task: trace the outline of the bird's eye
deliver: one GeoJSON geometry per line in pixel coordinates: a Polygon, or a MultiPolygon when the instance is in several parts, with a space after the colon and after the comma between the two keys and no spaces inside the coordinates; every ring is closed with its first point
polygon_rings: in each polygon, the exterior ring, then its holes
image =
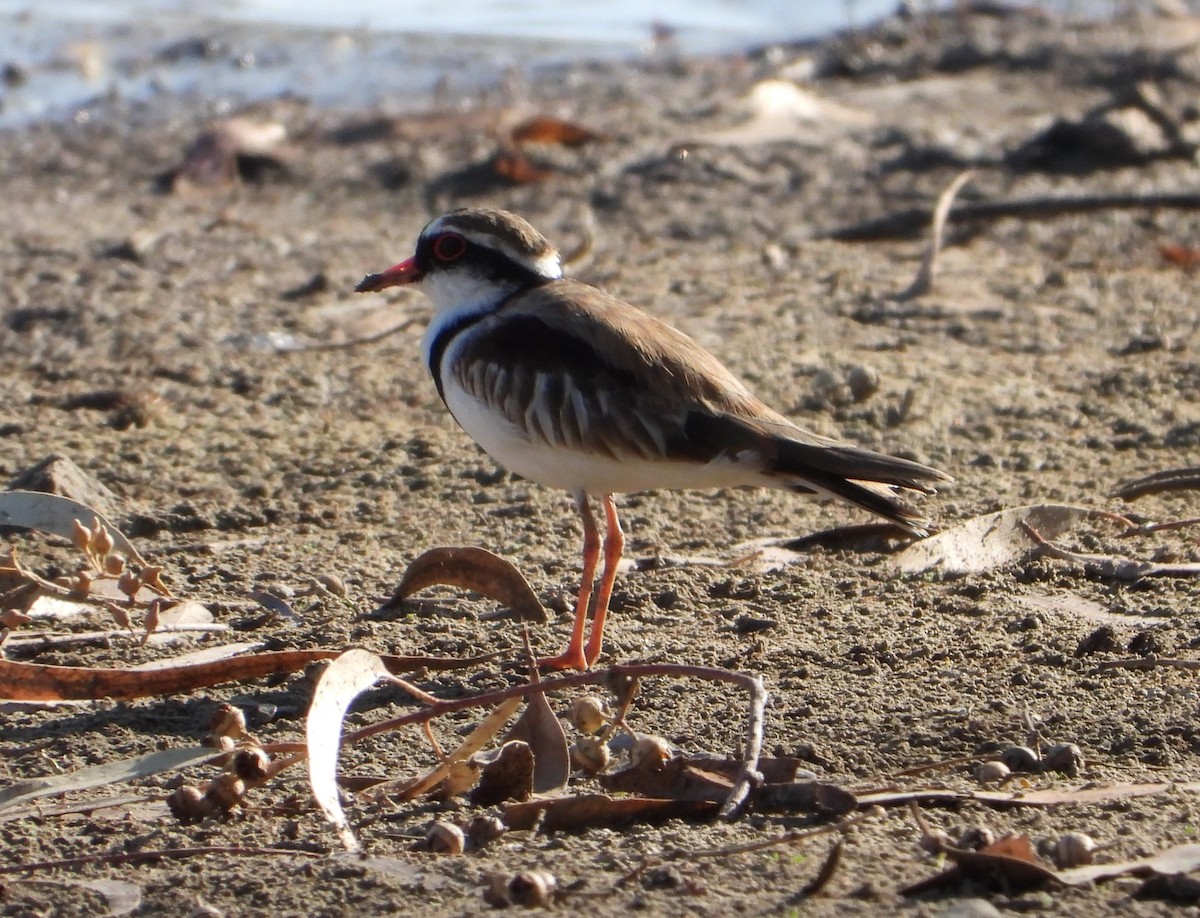
{"type": "Polygon", "coordinates": [[[433,254],[440,262],[451,262],[463,256],[467,249],[467,242],[463,237],[455,233],[444,233],[439,235],[433,240],[432,249],[433,254]]]}

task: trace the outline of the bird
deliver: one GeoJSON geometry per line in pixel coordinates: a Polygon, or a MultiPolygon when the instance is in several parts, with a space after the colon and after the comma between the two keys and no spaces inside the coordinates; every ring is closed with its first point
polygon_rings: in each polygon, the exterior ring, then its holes
{"type": "Polygon", "coordinates": [[[421,230],[412,257],[360,281],[356,292],[376,292],[393,287],[416,287],[430,299],[434,313],[421,341],[422,355],[442,401],[458,424],[500,465],[526,479],[573,494],[583,527],[583,571],[569,643],[563,653],[538,662],[546,668],[587,670],[600,658],[611,596],[625,542],[613,495],[659,489],[697,489],[757,486],[840,498],[889,521],[918,537],[928,533],[929,521],[897,495],[898,490],[931,494],[951,476],[927,465],[854,446],[807,431],[760,401],[717,358],[683,332],[601,289],[564,276],[560,255],[550,241],[523,217],[497,208],[463,208],[438,215],[421,230]],[[591,501],[599,501],[606,521],[602,541],[591,501]],[[594,583],[601,555],[604,563],[598,586],[594,583]]]}

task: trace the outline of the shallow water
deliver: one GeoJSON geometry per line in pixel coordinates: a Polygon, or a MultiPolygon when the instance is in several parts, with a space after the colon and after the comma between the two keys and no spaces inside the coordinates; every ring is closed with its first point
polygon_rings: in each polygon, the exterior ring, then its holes
{"type": "Polygon", "coordinates": [[[112,0],[102,3],[79,0],[0,0],[0,66],[5,68],[0,95],[0,128],[46,118],[94,118],[105,100],[122,100],[160,111],[166,102],[209,106],[218,111],[249,101],[292,92],[323,105],[417,107],[438,84],[465,95],[496,83],[508,73],[573,59],[733,51],[776,41],[816,36],[881,14],[895,7],[892,0],[808,3],[785,0],[660,0],[651,21],[639,0],[613,0],[603,4],[567,5],[544,0],[462,0],[458,2],[362,0],[333,4],[316,0],[227,0],[208,4],[189,0],[112,0]]]}

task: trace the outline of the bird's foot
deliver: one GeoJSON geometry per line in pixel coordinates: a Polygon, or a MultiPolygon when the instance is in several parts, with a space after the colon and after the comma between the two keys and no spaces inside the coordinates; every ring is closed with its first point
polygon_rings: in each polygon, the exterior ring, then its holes
{"type": "Polygon", "coordinates": [[[539,659],[538,665],[541,670],[571,670],[586,671],[589,667],[589,663],[585,656],[582,648],[575,650],[569,648],[566,652],[557,656],[539,659]]]}

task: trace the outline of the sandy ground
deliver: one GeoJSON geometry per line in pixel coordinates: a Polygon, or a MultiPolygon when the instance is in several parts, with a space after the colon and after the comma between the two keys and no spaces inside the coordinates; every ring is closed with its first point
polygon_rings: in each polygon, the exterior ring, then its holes
{"type": "MultiPolygon", "coordinates": [[[[235,635],[279,647],[365,646],[383,652],[463,656],[499,649],[503,659],[481,669],[419,677],[422,688],[447,697],[519,681],[520,627],[479,618],[496,604],[449,589],[401,614],[373,614],[413,558],[434,545],[480,545],[513,560],[559,617],[531,631],[539,650],[564,643],[578,570],[578,523],[567,498],[499,471],[450,421],[417,354],[427,305],[418,297],[354,298],[359,277],[405,258],[426,219],[452,204],[486,204],[520,211],[568,250],[581,239],[583,212],[595,215],[595,250],[575,273],[653,311],[707,344],[766,401],[814,429],[937,465],[958,480],[924,505],[943,527],[1020,503],[1066,502],[1164,520],[1197,515],[1188,494],[1150,497],[1131,507],[1106,496],[1121,480],[1198,462],[1200,381],[1193,275],[1162,263],[1157,246],[1196,243],[1193,212],[1139,209],[979,224],[955,230],[932,295],[897,301],[921,258],[919,238],[844,244],[823,237],[840,225],[932,201],[964,166],[979,168],[963,200],[1187,189],[1196,179],[1190,160],[1169,154],[1113,166],[1086,148],[1059,170],[1006,159],[1057,117],[1076,118],[1146,80],[1175,93],[1196,77],[1196,54],[1164,50],[1142,26],[1074,30],[1020,17],[947,20],[749,58],[574,67],[510,88],[523,111],[567,116],[608,136],[578,151],[550,151],[562,174],[521,187],[479,180],[494,141],[476,123],[421,128],[418,136],[330,133],[379,115],[278,104],[255,112],[288,125],[287,170],[232,188],[179,197],[155,187],[207,122],[199,111],[135,120],[116,110],[85,125],[40,125],[0,135],[6,230],[1,241],[0,473],[8,478],[56,452],[119,494],[114,517],[184,596],[206,602],[235,635]],[[849,109],[765,143],[694,142],[745,120],[742,101],[757,82],[800,70],[814,61],[813,91],[849,109]],[[347,598],[293,598],[298,620],[261,617],[247,597],[258,588],[294,595],[323,573],[343,579],[347,598]],[[339,338],[412,317],[415,323],[374,345],[285,353],[273,341],[339,338]],[[857,401],[838,385],[854,367],[874,370],[879,388],[857,401]]],[[[1087,761],[1077,779],[1054,773],[1021,779],[1036,788],[1200,780],[1196,673],[1167,668],[1097,671],[1099,661],[1147,654],[1189,658],[1200,648],[1200,584],[1184,577],[1122,583],[1049,558],[1026,558],[981,575],[898,577],[879,545],[812,549],[781,570],[761,572],[738,544],[866,521],[853,510],[775,492],[637,494],[621,499],[631,558],[717,557],[732,565],[658,564],[618,580],[610,640],[601,663],[674,660],[761,674],[772,693],[765,744],[848,790],[935,783],[974,790],[973,766],[1039,728],[1044,741],[1078,743],[1087,761]],[[1075,656],[1102,612],[1114,617],[1114,640],[1088,656],[1075,656]],[[962,760],[915,779],[895,775],[922,763],[962,760]],[[745,617],[774,623],[747,634],[745,617]]],[[[1136,894],[1141,880],[1032,892],[965,882],[912,898],[899,889],[937,871],[903,806],[849,834],[839,869],[820,896],[798,903],[828,843],[700,860],[688,856],[616,888],[643,857],[749,842],[821,822],[800,812],[558,833],[512,832],[484,850],[453,858],[409,851],[434,818],[469,818],[469,806],[408,803],[371,816],[350,806],[370,853],[395,858],[391,873],[345,859],[293,768],[228,819],[181,827],[161,807],[172,775],[135,782],[148,804],[0,822],[5,865],[112,851],[209,845],[294,847],[297,856],[226,855],[5,876],[0,901],[5,915],[105,914],[100,895],[40,881],[119,878],[141,888],[144,912],[303,915],[480,913],[480,877],[542,866],[575,890],[563,906],[598,914],[943,914],[961,900],[982,896],[1002,912],[1074,915],[1192,913],[1136,894]]],[[[6,783],[201,740],[218,703],[240,704],[261,740],[299,739],[311,683],[302,675],[143,701],[3,713],[0,778],[6,783]]],[[[1197,839],[1196,795],[1179,790],[1141,799],[1045,809],[928,808],[926,818],[956,839],[967,826],[1022,833],[1044,846],[1071,829],[1095,836],[1104,859],[1133,858],[1197,839]]],[[[733,752],[741,741],[742,702],[707,684],[647,681],[630,721],[688,751],[733,752]]],[[[1073,549],[1194,562],[1198,550],[1188,530],[1131,540],[1096,522],[1062,540],[1073,549]]],[[[97,646],[12,655],[33,662],[117,667],[231,639],[223,635],[155,651],[118,636],[97,646]]],[[[400,732],[345,753],[345,771],[399,776],[429,765],[430,752],[416,732],[400,732]]],[[[401,691],[379,689],[349,717],[358,726],[411,708],[401,691]]],[[[65,545],[9,536],[49,576],[74,563],[65,545]]],[[[445,725],[447,742],[471,721],[445,725]]]]}

